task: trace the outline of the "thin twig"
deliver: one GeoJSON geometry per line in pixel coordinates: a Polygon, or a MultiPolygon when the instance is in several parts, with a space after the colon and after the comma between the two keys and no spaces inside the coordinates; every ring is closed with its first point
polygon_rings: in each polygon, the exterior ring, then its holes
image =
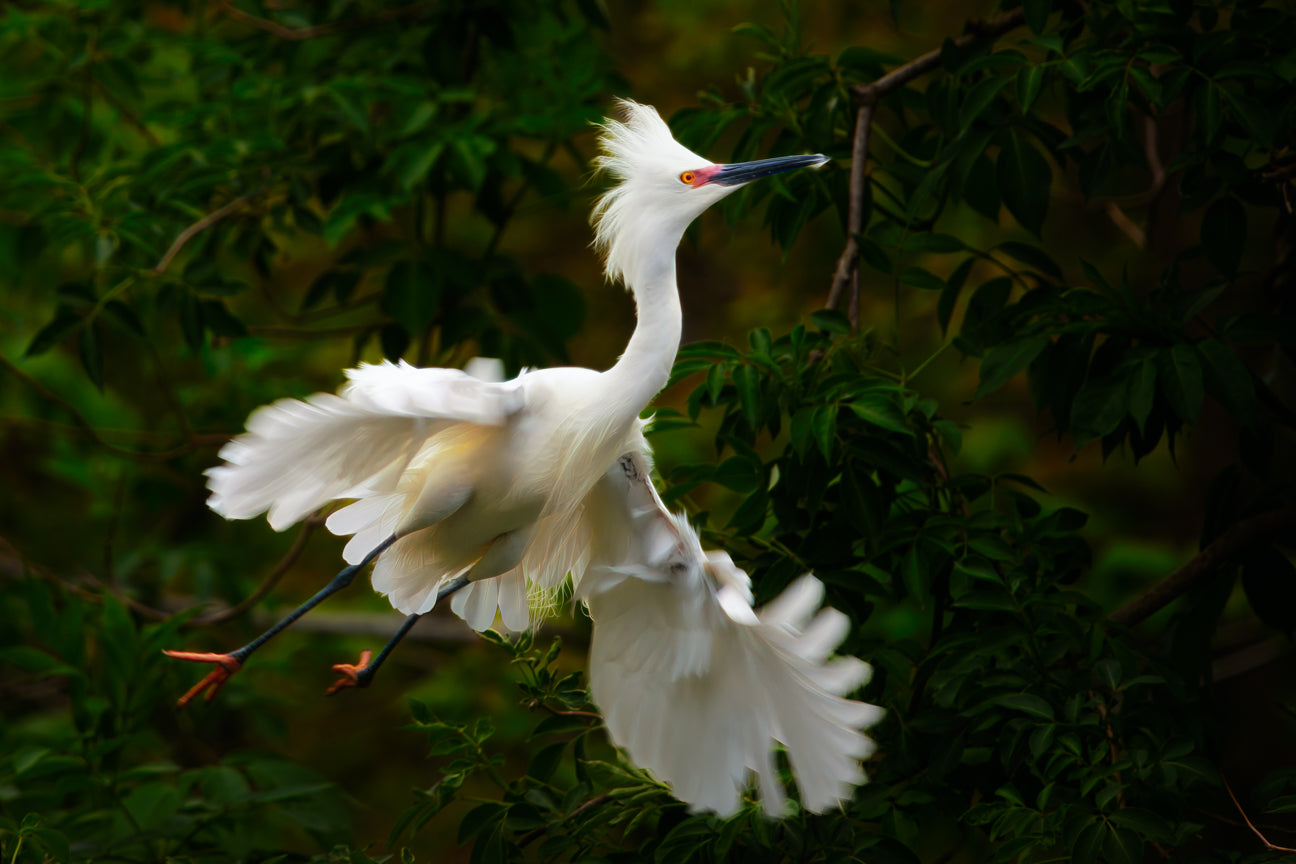
{"type": "Polygon", "coordinates": [[[139,133],[153,147],[161,146],[161,142],[158,138],[135,113],[100,82],[96,82],[98,91],[109,105],[116,110],[122,119],[139,133]]]}
{"type": "MultiPolygon", "coordinates": [[[[587,811],[606,803],[611,800],[611,796],[607,794],[602,794],[587,800],[577,807],[565,818],[564,822],[570,821],[587,811]]],[[[523,848],[545,834],[548,826],[543,826],[532,831],[520,838],[517,844],[519,848],[523,848]]]]}
{"type": "Polygon", "coordinates": [[[559,709],[537,699],[533,699],[527,705],[528,709],[542,708],[555,716],[574,716],[594,719],[601,722],[603,718],[599,713],[580,710],[573,710],[559,709]]]}
{"type": "Polygon", "coordinates": [[[248,334],[266,337],[297,339],[332,338],[356,335],[368,330],[376,329],[392,321],[388,317],[383,319],[360,324],[313,330],[304,328],[265,326],[256,325],[247,327],[248,334]]]}
{"type": "Polygon", "coordinates": [[[247,205],[258,193],[254,192],[239,197],[229,202],[186,228],[179,234],[151,272],[153,276],[161,275],[167,268],[186,243],[194,236],[227,216],[247,205]]]}
{"type": "Polygon", "coordinates": [[[846,244],[835,270],[829,296],[826,305],[827,309],[836,309],[840,303],[842,292],[849,286],[851,290],[850,308],[854,310],[854,314],[847,313],[853,329],[858,325],[858,282],[857,278],[859,257],[858,237],[863,229],[862,218],[868,145],[874,101],[861,101],[857,111],[853,143],[846,244]]]}
{"type": "Polygon", "coordinates": [[[384,23],[418,14],[431,8],[431,4],[425,3],[413,4],[388,10],[368,18],[347,22],[338,22],[298,28],[291,28],[273,21],[250,14],[234,6],[232,0],[218,0],[218,5],[227,16],[233,19],[265,31],[282,39],[290,41],[297,41],[321,37],[377,24],[384,23]]]}
{"type": "MultiPolygon", "coordinates": [[[[283,577],[302,554],[312,533],[323,522],[324,516],[316,513],[304,521],[294,543],[257,588],[238,604],[198,616],[185,623],[187,627],[205,627],[224,622],[240,616],[263,599],[283,577]]],[[[122,592],[113,584],[106,584],[88,571],[82,571],[81,578],[103,593],[110,593],[138,613],[153,620],[164,620],[174,616],[174,611],[150,606],[139,601],[122,592]]]]}
{"type": "Polygon", "coordinates": [[[297,536],[289,549],[257,588],[243,600],[233,606],[199,616],[186,623],[188,627],[204,627],[224,622],[240,616],[262,600],[275,586],[296,562],[304,551],[312,534],[324,521],[324,515],[317,513],[307,518],[302,524],[297,536]]]}
{"type": "Polygon", "coordinates": [[[1264,845],[1268,851],[1296,852],[1296,848],[1279,846],[1270,842],[1251,821],[1229,785],[1226,777],[1221,773],[1221,780],[1230,798],[1247,826],[1264,845]]]}
{"type": "Polygon", "coordinates": [[[1281,530],[1296,528],[1296,509],[1288,508],[1269,512],[1243,520],[1235,524],[1172,574],[1110,615],[1107,620],[1128,627],[1136,626],[1180,596],[1207,580],[1220,565],[1281,530]]]}
{"type": "Polygon", "coordinates": [[[1147,238],[1144,230],[1134,223],[1119,205],[1114,201],[1108,201],[1105,205],[1105,211],[1111,220],[1135,245],[1141,249],[1146,247],[1147,238]]]}
{"type": "Polygon", "coordinates": [[[182,443],[168,449],[157,451],[138,451],[122,448],[104,439],[99,432],[81,413],[76,407],[24,372],[4,356],[0,354],[0,366],[22,381],[43,399],[56,405],[70,415],[76,427],[96,445],[116,455],[134,460],[165,462],[186,454],[211,436],[188,435],[182,443]]]}
{"type": "MultiPolygon", "coordinates": [[[[858,275],[859,250],[857,237],[865,229],[862,220],[869,138],[875,105],[882,96],[905,85],[914,79],[940,66],[942,49],[935,49],[869,83],[857,85],[851,89],[858,106],[853,140],[846,244],[835,268],[826,308],[835,309],[840,304],[842,293],[849,287],[851,291],[847,315],[853,327],[857,327],[859,302],[858,275]]],[[[987,22],[977,21],[967,22],[964,35],[955,40],[954,45],[961,48],[985,40],[992,40],[1025,23],[1024,10],[1018,9],[987,22]]]]}

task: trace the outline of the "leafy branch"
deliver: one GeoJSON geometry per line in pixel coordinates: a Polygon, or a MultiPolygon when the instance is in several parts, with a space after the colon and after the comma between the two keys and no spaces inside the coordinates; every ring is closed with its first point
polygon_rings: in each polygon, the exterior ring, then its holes
{"type": "MultiPolygon", "coordinates": [[[[847,241],[835,268],[826,308],[839,309],[843,292],[850,288],[850,297],[846,313],[853,329],[858,327],[859,307],[858,267],[860,256],[858,237],[864,231],[863,217],[869,143],[876,105],[882,96],[939,67],[943,49],[934,49],[869,83],[856,85],[851,88],[857,107],[852,143],[852,161],[848,191],[847,241]]],[[[965,33],[953,42],[956,47],[962,48],[984,41],[991,41],[1024,23],[1026,14],[1019,8],[989,21],[970,21],[965,26],[965,33]]]]}
{"type": "Polygon", "coordinates": [[[1296,530],[1296,509],[1288,508],[1262,514],[1239,521],[1172,574],[1114,612],[1108,617],[1112,622],[1128,627],[1136,626],[1177,598],[1207,581],[1222,566],[1235,562],[1238,556],[1282,532],[1296,530]]]}

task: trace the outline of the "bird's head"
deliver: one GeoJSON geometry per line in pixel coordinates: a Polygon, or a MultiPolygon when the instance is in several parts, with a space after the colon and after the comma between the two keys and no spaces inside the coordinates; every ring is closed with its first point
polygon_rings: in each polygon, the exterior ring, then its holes
{"type": "Polygon", "coordinates": [[[674,251],[687,226],[709,207],[752,180],[801,167],[821,165],[829,160],[823,155],[786,156],[734,164],[714,164],[678,143],[654,108],[627,100],[618,100],[624,119],[608,119],[602,126],[601,153],[594,164],[619,182],[600,197],[592,215],[596,247],[604,254],[607,278],[631,284],[647,275],[644,268],[673,261],[674,251]]]}

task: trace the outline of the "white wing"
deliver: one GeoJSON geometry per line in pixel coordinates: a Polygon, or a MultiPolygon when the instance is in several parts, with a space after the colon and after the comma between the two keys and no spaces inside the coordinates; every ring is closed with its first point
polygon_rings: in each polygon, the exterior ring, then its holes
{"type": "Polygon", "coordinates": [[[686,519],[669,515],[652,485],[644,453],[629,453],[608,470],[586,506],[592,557],[579,591],[595,624],[589,658],[591,690],[614,743],[626,750],[632,760],[672,786],[675,795],[693,807],[728,815],[735,811],[753,773],[767,814],[781,816],[786,804],[773,753],[776,742],[784,745],[806,809],[819,813],[851,797],[853,787],[866,779],[859,761],[871,754],[875,744],[859,731],[881,718],[882,709],[843,697],[868,680],[871,669],[856,657],[827,658],[846,635],[849,619],[834,609],[819,609],[824,588],[813,576],[803,576],[763,609],[753,611],[749,577],[723,553],[705,553],[686,519]]]}
{"type": "Polygon", "coordinates": [[[519,380],[496,383],[458,370],[414,367],[403,362],[361,366],[346,372],[349,382],[338,394],[319,393],[302,400],[284,399],[255,410],[248,419],[247,432],[227,443],[218,454],[226,463],[208,470],[209,507],[229,519],[247,519],[267,511],[270,525],[281,531],[332,499],[351,496],[358,487],[382,488],[391,485],[428,437],[456,422],[498,426],[523,407],[519,380]]]}

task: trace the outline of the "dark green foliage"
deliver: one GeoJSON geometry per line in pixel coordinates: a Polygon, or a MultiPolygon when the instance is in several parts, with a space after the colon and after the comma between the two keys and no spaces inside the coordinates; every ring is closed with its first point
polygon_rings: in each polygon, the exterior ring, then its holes
{"type": "MultiPolygon", "coordinates": [[[[562,362],[586,308],[577,285],[504,241],[524,209],[584,211],[585,134],[619,84],[598,35],[608,24],[600,2],[106,3],[9,4],[0,15],[0,254],[7,305],[1,402],[41,432],[4,427],[14,491],[0,502],[8,545],[0,542],[0,857],[5,861],[410,861],[434,834],[471,861],[1051,861],[1265,861],[1252,834],[1233,830],[1243,807],[1279,842],[1296,806],[1296,772],[1267,753],[1289,753],[1290,715],[1258,742],[1267,761],[1234,806],[1212,650],[1229,596],[1290,639],[1295,578],[1288,535],[1262,536],[1222,557],[1164,618],[1135,633],[1111,613],[1135,588],[1097,579],[1090,544],[1122,510],[1087,516],[1021,473],[963,468],[960,402],[1012,405],[1080,454],[1175,455],[1186,434],[1209,435],[1208,490],[1173,516],[1201,548],[1292,502],[1293,218],[1296,16],[1284,3],[1023,1],[1020,24],[996,41],[941,32],[937,66],[877,95],[863,189],[848,188],[858,87],[909,61],[857,43],[825,56],[809,50],[794,3],[780,3],[785,20],[734,27],[763,65],[670,119],[681,140],[714,158],[824,151],[833,163],[747,187],[724,206],[731,224],[763,219],[775,244],[834,233],[856,207],[863,307],[886,307],[894,326],[852,322],[848,300],[796,326],[753,330],[743,348],[712,340],[684,346],[672,376],[679,402],[655,410],[663,495],[751,573],[761,602],[810,570],[854,624],[843,650],[872,662],[875,678],[856,696],[887,708],[867,784],[841,813],[767,820],[754,801],[727,822],[688,809],[608,745],[573,650],[546,636],[492,641],[480,654],[511,659],[518,685],[473,681],[496,695],[485,707],[463,694],[411,699],[405,732],[358,712],[329,747],[368,738],[381,775],[407,738],[425,746],[424,780],[394,813],[374,813],[321,766],[239,748],[251,739],[283,746],[315,711],[240,676],[209,713],[170,711],[193,671],[173,668],[158,651],[196,638],[174,599],[240,601],[284,546],[203,519],[200,471],[254,405],[337,385],[336,368],[360,358],[457,365],[475,355],[503,357],[509,367],[562,362]],[[977,369],[972,383],[937,402],[929,372],[944,338],[977,369]],[[45,539],[41,519],[74,526],[76,543],[45,539]],[[349,825],[363,815],[382,824],[361,837],[349,825]]],[[[1259,702],[1291,714],[1290,692],[1261,690],[1259,702]]],[[[827,285],[832,261],[823,260],[806,292],[827,285]]]]}

